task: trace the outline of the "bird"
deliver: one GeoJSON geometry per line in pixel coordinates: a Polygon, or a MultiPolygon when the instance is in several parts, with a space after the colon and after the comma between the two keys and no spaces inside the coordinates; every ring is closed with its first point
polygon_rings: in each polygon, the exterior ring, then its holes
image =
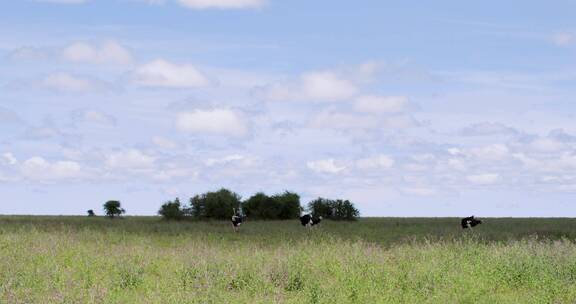
{"type": "Polygon", "coordinates": [[[233,224],[233,229],[235,232],[239,232],[239,228],[243,221],[243,217],[238,211],[237,213],[235,207],[233,210],[233,214],[231,218],[232,226],[233,224]]]}
{"type": "Polygon", "coordinates": [[[303,225],[303,226],[311,228],[312,227],[319,224],[323,218],[320,216],[317,217],[309,214],[306,214],[300,217],[301,224],[303,225]]]}
{"type": "Polygon", "coordinates": [[[482,221],[477,219],[473,216],[469,216],[471,217],[466,217],[461,219],[461,225],[463,229],[470,228],[474,227],[482,223],[482,221]]]}

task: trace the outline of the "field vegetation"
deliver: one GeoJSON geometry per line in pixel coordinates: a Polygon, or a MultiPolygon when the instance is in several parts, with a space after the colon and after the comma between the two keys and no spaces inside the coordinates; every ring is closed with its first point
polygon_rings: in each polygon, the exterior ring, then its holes
{"type": "Polygon", "coordinates": [[[239,233],[234,233],[228,221],[165,221],[158,217],[129,217],[114,219],[102,217],[51,217],[1,216],[0,224],[0,303],[572,303],[576,302],[576,221],[571,219],[483,219],[484,223],[472,231],[461,229],[457,218],[362,218],[357,221],[324,221],[315,230],[307,231],[297,220],[277,221],[246,221],[239,233]]]}

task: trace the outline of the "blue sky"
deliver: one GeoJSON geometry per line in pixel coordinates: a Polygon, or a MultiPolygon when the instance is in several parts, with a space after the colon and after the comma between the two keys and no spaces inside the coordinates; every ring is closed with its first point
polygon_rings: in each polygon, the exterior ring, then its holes
{"type": "Polygon", "coordinates": [[[177,196],[184,200],[199,192],[228,187],[246,197],[260,190],[272,193],[288,190],[300,193],[304,204],[315,197],[346,198],[356,203],[364,216],[576,216],[576,105],[576,22],[573,17],[576,5],[573,1],[540,2],[534,1],[485,2],[436,1],[432,4],[413,1],[150,0],[17,0],[0,3],[0,214],[84,214],[87,209],[99,210],[107,199],[119,199],[130,214],[155,214],[160,204],[177,196]]]}

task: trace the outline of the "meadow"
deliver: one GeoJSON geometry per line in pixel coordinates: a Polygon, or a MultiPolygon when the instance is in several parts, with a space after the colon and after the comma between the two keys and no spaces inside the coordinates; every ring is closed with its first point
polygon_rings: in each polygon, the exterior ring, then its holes
{"type": "Polygon", "coordinates": [[[233,233],[229,222],[168,222],[156,217],[129,217],[111,220],[106,218],[64,217],[0,216],[0,303],[435,303],[576,303],[576,219],[527,219],[489,218],[472,231],[462,230],[457,218],[364,218],[354,222],[325,221],[316,229],[307,232],[297,221],[247,221],[239,233],[233,233]]]}

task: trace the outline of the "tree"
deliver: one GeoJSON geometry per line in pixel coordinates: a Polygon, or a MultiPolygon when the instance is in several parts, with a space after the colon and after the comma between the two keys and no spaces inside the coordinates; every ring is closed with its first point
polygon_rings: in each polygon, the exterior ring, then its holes
{"type": "Polygon", "coordinates": [[[229,219],[232,215],[233,209],[238,209],[240,206],[240,201],[241,197],[236,193],[224,188],[223,188],[215,192],[208,192],[204,194],[197,195],[190,199],[191,209],[192,216],[196,218],[219,219],[229,219]]]}
{"type": "Polygon", "coordinates": [[[271,198],[281,207],[281,211],[278,215],[278,219],[282,219],[282,220],[298,218],[301,212],[300,197],[297,193],[286,191],[284,193],[275,195],[271,198]]]}
{"type": "Polygon", "coordinates": [[[333,200],[322,198],[318,198],[308,203],[308,210],[316,216],[321,216],[328,219],[337,220],[355,220],[359,216],[359,212],[349,200],[333,200]]]}
{"type": "Polygon", "coordinates": [[[109,200],[111,201],[108,201],[103,205],[106,215],[112,219],[116,216],[120,216],[125,213],[125,209],[121,208],[121,204],[120,201],[113,200],[109,200]]]}
{"type": "Polygon", "coordinates": [[[299,217],[301,207],[299,195],[295,193],[287,191],[281,194],[277,194],[270,197],[261,192],[255,194],[243,203],[243,209],[249,218],[260,219],[291,219],[299,217]]]}
{"type": "Polygon", "coordinates": [[[89,217],[94,217],[95,215],[94,211],[91,209],[87,211],[89,217]]]}
{"type": "Polygon", "coordinates": [[[173,201],[169,201],[163,204],[160,208],[158,212],[158,214],[164,217],[164,219],[169,220],[180,220],[184,218],[185,214],[183,209],[179,200],[179,198],[177,198],[173,201]]]}

